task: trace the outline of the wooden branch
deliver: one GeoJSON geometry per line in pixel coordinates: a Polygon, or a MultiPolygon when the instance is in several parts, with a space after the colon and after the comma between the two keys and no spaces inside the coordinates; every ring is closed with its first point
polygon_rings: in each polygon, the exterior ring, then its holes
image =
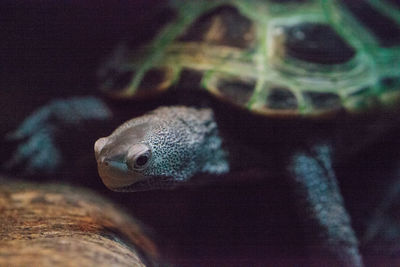
{"type": "Polygon", "coordinates": [[[12,180],[0,176],[0,266],[139,266],[158,265],[159,256],[156,247],[142,226],[110,202],[88,190],[64,185],[50,184],[42,185],[18,181],[10,182],[12,180]]]}

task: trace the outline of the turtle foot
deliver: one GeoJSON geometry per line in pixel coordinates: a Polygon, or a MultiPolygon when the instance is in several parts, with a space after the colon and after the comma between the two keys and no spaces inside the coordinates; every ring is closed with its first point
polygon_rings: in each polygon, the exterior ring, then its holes
{"type": "Polygon", "coordinates": [[[92,97],[73,97],[68,99],[55,100],[35,111],[25,119],[15,131],[8,133],[3,141],[10,152],[10,157],[1,165],[1,169],[10,172],[26,176],[36,174],[49,174],[56,173],[65,160],[62,147],[66,144],[71,150],[74,146],[76,137],[81,139],[85,137],[83,133],[85,127],[89,121],[94,120],[100,121],[105,120],[111,117],[111,113],[104,103],[99,99],[92,97]]]}
{"type": "Polygon", "coordinates": [[[289,168],[290,175],[293,179],[293,184],[297,195],[300,215],[306,223],[305,235],[309,241],[308,247],[312,256],[321,257],[334,260],[341,266],[363,266],[362,259],[358,247],[358,240],[351,224],[350,216],[346,210],[337,180],[332,167],[331,150],[330,145],[316,145],[307,151],[295,153],[289,168]]]}

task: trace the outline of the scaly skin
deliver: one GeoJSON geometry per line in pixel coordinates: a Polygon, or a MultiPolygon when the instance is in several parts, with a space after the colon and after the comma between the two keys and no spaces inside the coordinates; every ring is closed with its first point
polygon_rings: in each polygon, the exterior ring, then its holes
{"type": "Polygon", "coordinates": [[[99,173],[104,183],[112,190],[135,191],[169,188],[178,183],[186,182],[197,173],[204,173],[221,174],[229,171],[226,152],[221,149],[222,142],[218,134],[217,126],[213,118],[213,112],[209,109],[197,109],[183,107],[161,107],[146,115],[130,120],[119,127],[109,136],[98,140],[95,145],[95,150],[99,173]],[[146,147],[150,151],[148,161],[143,168],[134,168],[135,161],[141,154],[146,153],[146,147]]]}

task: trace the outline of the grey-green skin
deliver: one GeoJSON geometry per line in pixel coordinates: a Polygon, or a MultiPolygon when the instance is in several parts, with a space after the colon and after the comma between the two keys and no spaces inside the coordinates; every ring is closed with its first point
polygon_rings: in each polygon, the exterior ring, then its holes
{"type": "Polygon", "coordinates": [[[116,129],[110,136],[99,139],[95,144],[95,153],[98,164],[99,173],[106,186],[113,190],[122,191],[137,191],[170,188],[179,183],[186,183],[197,173],[223,174],[229,171],[229,164],[227,160],[227,152],[222,149],[222,141],[218,133],[217,125],[213,117],[213,112],[209,109],[197,109],[181,106],[176,107],[161,107],[146,115],[126,122],[116,129]],[[142,165],[136,163],[140,156],[147,157],[148,161],[142,165]]]}
{"type": "MultiPolygon", "coordinates": [[[[100,176],[107,187],[117,191],[137,191],[157,189],[168,189],[180,184],[190,184],[194,175],[209,174],[218,175],[226,173],[230,170],[229,153],[224,147],[211,109],[198,109],[180,106],[161,107],[149,113],[126,122],[116,129],[110,136],[101,138],[95,143],[95,152],[100,176]],[[148,157],[146,162],[138,160],[142,156],[148,157]]],[[[362,260],[358,251],[358,242],[351,225],[350,218],[344,207],[343,202],[331,164],[331,150],[329,145],[317,145],[308,151],[295,153],[291,157],[287,170],[293,178],[293,184],[300,201],[297,205],[303,210],[305,219],[310,221],[309,236],[316,235],[315,247],[324,255],[345,266],[362,266],[362,260]]]]}

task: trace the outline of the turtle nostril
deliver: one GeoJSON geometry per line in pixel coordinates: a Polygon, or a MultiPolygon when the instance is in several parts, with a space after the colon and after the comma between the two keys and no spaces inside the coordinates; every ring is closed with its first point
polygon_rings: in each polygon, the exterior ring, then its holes
{"type": "Polygon", "coordinates": [[[94,150],[96,155],[99,155],[101,151],[106,144],[108,140],[106,137],[104,137],[99,139],[95,142],[94,146],[94,150]]]}
{"type": "Polygon", "coordinates": [[[109,166],[109,162],[107,161],[105,157],[101,157],[98,161],[99,165],[104,165],[102,166],[108,167],[109,166]]]}

